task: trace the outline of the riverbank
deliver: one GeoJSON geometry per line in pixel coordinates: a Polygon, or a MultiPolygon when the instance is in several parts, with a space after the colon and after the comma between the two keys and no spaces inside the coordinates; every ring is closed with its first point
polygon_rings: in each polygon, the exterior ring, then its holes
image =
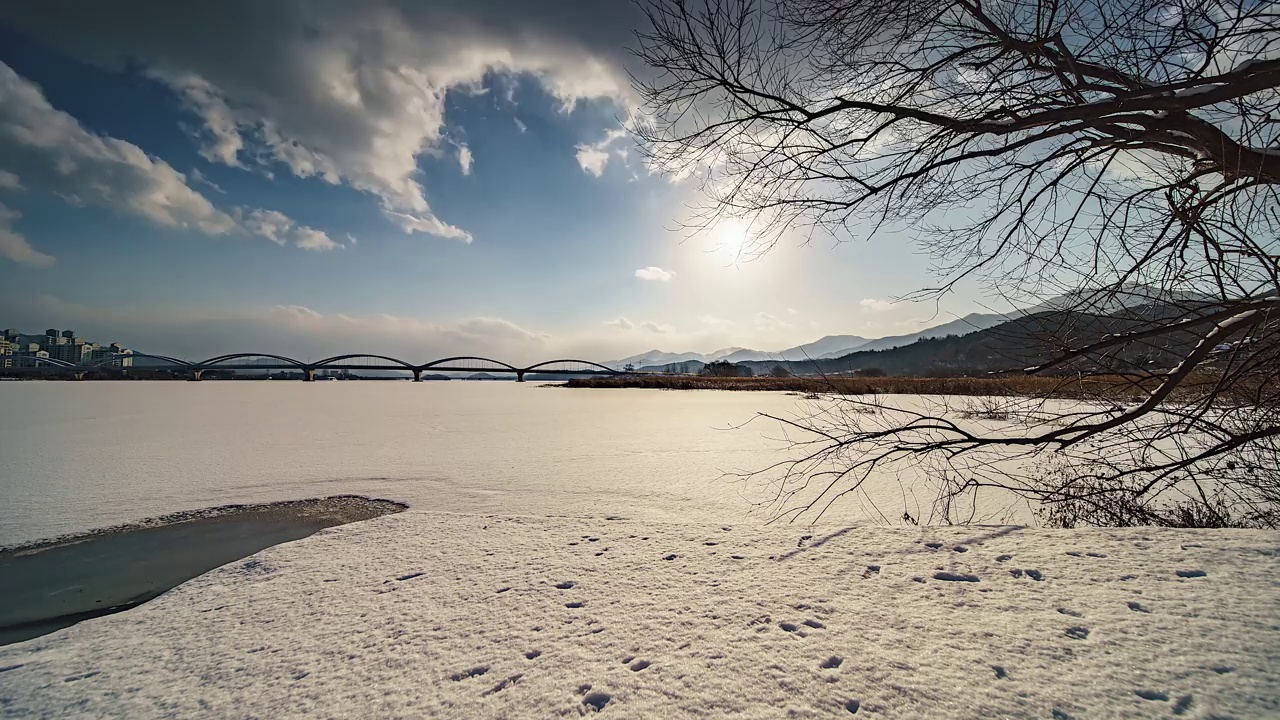
{"type": "Polygon", "coordinates": [[[1125,399],[1142,395],[1131,379],[1106,376],[1082,377],[1046,376],[967,377],[820,377],[798,376],[720,377],[681,375],[637,374],[616,376],[575,378],[563,383],[562,388],[636,388],[682,390],[785,391],[802,393],[859,395],[886,394],[974,396],[1028,396],[1070,399],[1105,397],[1125,399]]]}
{"type": "Polygon", "coordinates": [[[34,638],[88,619],[134,608],[203,573],[275,545],[305,538],[326,528],[365,520],[406,509],[403,504],[354,496],[332,497],[254,505],[234,505],[168,515],[136,523],[0,549],[0,646],[34,638]]]}
{"type": "Polygon", "coordinates": [[[1280,556],[1275,532],[1148,529],[1048,530],[1011,527],[867,528],[654,523],[623,519],[466,515],[413,511],[332,529],[206,573],[146,605],[0,650],[5,716],[218,717],[546,717],[604,713],[616,718],[691,717],[1076,718],[1273,717],[1280,711],[1280,556]]]}

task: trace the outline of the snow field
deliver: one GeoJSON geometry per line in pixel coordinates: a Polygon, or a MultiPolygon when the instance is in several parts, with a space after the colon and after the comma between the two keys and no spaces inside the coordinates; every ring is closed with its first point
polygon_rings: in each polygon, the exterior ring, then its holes
{"type": "Polygon", "coordinates": [[[0,650],[0,717],[380,717],[851,718],[1280,718],[1280,536],[1256,531],[1051,530],[1010,527],[860,528],[657,523],[632,520],[451,514],[411,510],[402,514],[330,529],[209,572],[138,608],[0,650]]]}

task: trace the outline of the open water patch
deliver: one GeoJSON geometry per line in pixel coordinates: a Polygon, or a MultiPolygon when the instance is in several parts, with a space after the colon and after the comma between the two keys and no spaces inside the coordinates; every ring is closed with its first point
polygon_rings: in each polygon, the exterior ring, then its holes
{"type": "Polygon", "coordinates": [[[404,503],[344,494],[332,497],[249,505],[231,505],[167,515],[129,524],[0,549],[0,646],[44,635],[81,621],[135,607],[203,573],[278,544],[305,538],[325,528],[376,518],[408,509],[404,503]]]}

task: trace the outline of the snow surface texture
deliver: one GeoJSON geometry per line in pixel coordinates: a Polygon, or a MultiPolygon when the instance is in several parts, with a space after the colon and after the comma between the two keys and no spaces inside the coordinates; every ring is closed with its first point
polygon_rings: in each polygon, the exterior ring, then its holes
{"type": "Polygon", "coordinates": [[[1261,531],[1051,530],[1008,527],[926,528],[799,528],[451,514],[412,509],[404,513],[324,531],[210,572],[139,608],[0,650],[0,716],[227,717],[618,717],[1148,718],[1280,718],[1280,535],[1261,531]]]}

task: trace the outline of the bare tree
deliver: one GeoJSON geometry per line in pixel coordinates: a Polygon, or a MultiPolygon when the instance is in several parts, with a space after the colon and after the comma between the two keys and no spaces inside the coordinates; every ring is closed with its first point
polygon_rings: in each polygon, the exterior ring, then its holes
{"type": "Polygon", "coordinates": [[[646,104],[636,129],[652,167],[701,180],[707,203],[687,224],[697,231],[733,216],[747,219],[753,232],[746,253],[763,254],[784,237],[872,238],[885,232],[910,232],[931,252],[939,283],[911,297],[938,298],[966,279],[984,283],[1017,304],[1054,295],[1052,332],[1022,334],[1037,351],[1027,372],[1110,378],[1070,406],[1043,398],[1008,400],[1009,412],[965,413],[941,400],[909,403],[845,399],[804,419],[776,418],[798,432],[801,457],[778,466],[776,507],[781,517],[820,513],[833,499],[861,489],[866,477],[905,464],[926,468],[948,510],[962,497],[992,488],[1045,502],[1047,520],[1059,524],[1279,525],[1280,521],[1280,386],[1276,327],[1280,317],[1280,92],[1280,13],[1274,3],[1251,0],[711,0],[645,0],[650,28],[639,34],[635,52],[654,72],[635,83],[646,104]],[[991,425],[995,414],[1021,419],[1019,432],[991,425]]]}

